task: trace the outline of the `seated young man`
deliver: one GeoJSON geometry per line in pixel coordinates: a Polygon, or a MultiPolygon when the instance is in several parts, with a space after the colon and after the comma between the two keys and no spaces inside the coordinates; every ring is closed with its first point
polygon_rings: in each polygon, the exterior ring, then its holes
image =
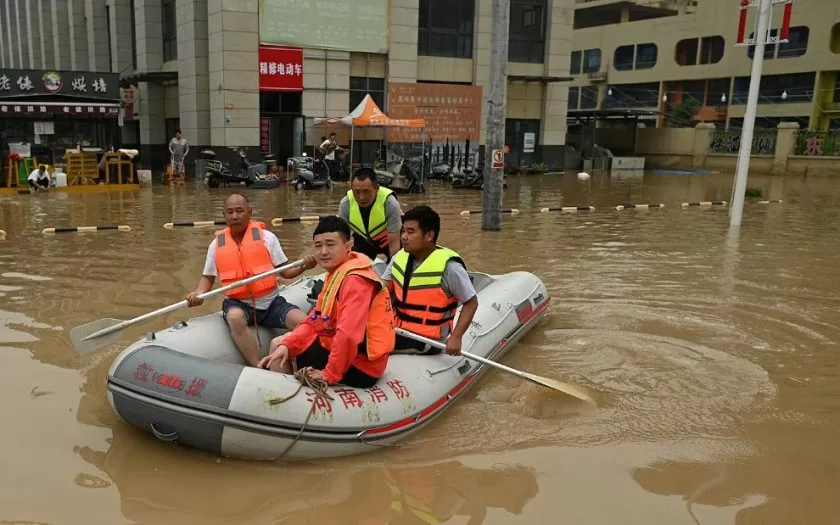
{"type": "Polygon", "coordinates": [[[333,384],[339,383],[356,388],[370,388],[384,375],[389,357],[394,348],[395,337],[393,311],[388,290],[372,268],[372,260],[363,254],[351,251],[353,244],[349,224],[338,216],[328,216],[321,219],[313,234],[314,255],[318,263],[328,273],[311,314],[291,332],[272,340],[270,354],[261,360],[259,367],[292,374],[292,358],[299,369],[306,368],[307,376],[333,384]]]}
{"type": "MultiPolygon", "coordinates": [[[[440,216],[429,206],[418,206],[405,213],[402,218],[401,242],[403,247],[394,257],[382,276],[391,291],[397,327],[428,338],[446,341],[446,352],[451,355],[459,355],[461,351],[462,337],[471,324],[478,305],[478,297],[462,259],[455,251],[436,245],[440,229],[440,216]],[[459,305],[463,305],[457,323],[453,328],[455,314],[459,305]]],[[[396,348],[403,350],[415,350],[419,353],[438,353],[437,349],[408,338],[397,337],[396,348]]]]}

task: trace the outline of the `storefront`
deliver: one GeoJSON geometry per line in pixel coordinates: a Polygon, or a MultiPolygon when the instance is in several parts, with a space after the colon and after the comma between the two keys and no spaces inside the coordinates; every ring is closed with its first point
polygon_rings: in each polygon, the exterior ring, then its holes
{"type": "Polygon", "coordinates": [[[259,46],[260,129],[260,149],[263,154],[276,154],[280,166],[284,166],[287,158],[302,153],[304,144],[304,121],[302,113],[303,71],[303,50],[299,48],[276,46],[259,46]]]}
{"type": "Polygon", "coordinates": [[[11,151],[29,150],[42,163],[59,164],[67,149],[81,148],[107,151],[110,146],[119,147],[120,96],[118,75],[113,73],[73,72],[68,71],[0,69],[0,154],[5,160],[11,151]]]}

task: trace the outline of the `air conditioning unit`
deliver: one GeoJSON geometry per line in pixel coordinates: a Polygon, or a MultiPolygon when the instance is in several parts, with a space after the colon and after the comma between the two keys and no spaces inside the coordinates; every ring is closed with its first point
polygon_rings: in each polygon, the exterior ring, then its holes
{"type": "Polygon", "coordinates": [[[591,73],[587,73],[587,77],[590,81],[595,82],[602,82],[606,81],[607,77],[607,76],[606,72],[589,72],[591,73]]]}

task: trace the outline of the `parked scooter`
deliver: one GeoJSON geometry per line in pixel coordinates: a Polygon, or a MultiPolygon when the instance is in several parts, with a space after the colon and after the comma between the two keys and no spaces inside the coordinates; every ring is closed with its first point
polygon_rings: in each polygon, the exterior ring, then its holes
{"type": "Polygon", "coordinates": [[[405,158],[392,154],[392,160],[386,162],[386,170],[374,169],[378,184],[389,188],[398,193],[424,193],[425,189],[423,184],[420,167],[419,158],[406,160],[405,158]]]}
{"type": "Polygon", "coordinates": [[[201,157],[207,161],[204,175],[207,185],[212,188],[216,188],[222,185],[226,186],[232,184],[244,184],[250,188],[270,189],[279,186],[280,178],[266,178],[267,168],[266,163],[254,163],[249,161],[243,148],[232,148],[239,154],[239,160],[237,168],[234,172],[228,163],[217,161],[215,151],[208,149],[201,151],[201,157]]]}
{"type": "Polygon", "coordinates": [[[322,158],[313,158],[308,156],[304,151],[301,156],[289,158],[287,162],[287,171],[294,174],[292,181],[293,186],[299,190],[309,190],[333,187],[329,172],[329,168],[322,158]]]}
{"type": "MultiPolygon", "coordinates": [[[[460,173],[453,173],[451,176],[452,189],[467,189],[482,190],[483,188],[484,179],[483,166],[482,167],[478,167],[474,170],[465,170],[460,173]]],[[[507,188],[507,184],[503,182],[503,188],[507,188]]]]}

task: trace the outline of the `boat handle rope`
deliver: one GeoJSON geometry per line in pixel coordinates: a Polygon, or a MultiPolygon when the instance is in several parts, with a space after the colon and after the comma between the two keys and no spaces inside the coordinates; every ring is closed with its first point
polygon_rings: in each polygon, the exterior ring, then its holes
{"type": "Polygon", "coordinates": [[[288,401],[295,397],[305,386],[313,390],[315,394],[312,399],[311,403],[311,407],[298,433],[284,451],[279,455],[277,459],[283,458],[292,448],[298,441],[305,429],[312,415],[316,410],[316,403],[320,400],[328,400],[329,403],[334,399],[329,393],[329,384],[324,380],[318,380],[310,378],[306,373],[307,369],[303,368],[295,371],[293,375],[299,382],[297,390],[289,396],[282,398],[272,398],[267,401],[270,406],[278,405],[288,401]]]}

